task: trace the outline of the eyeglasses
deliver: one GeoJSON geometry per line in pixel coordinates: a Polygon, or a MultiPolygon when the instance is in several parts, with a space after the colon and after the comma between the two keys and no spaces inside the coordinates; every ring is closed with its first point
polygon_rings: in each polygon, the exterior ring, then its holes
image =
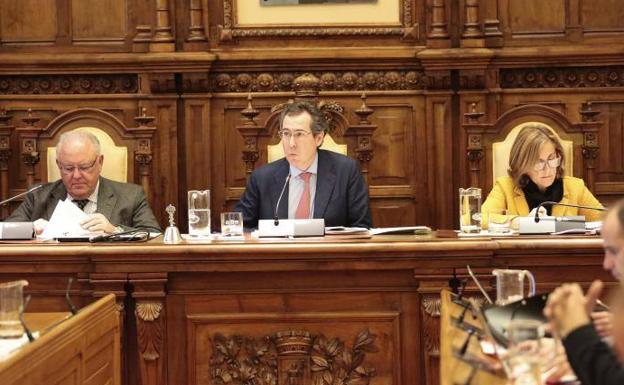
{"type": "Polygon", "coordinates": [[[62,174],[68,175],[73,174],[76,169],[82,174],[83,173],[87,173],[91,171],[99,158],[99,156],[97,156],[94,160],[93,162],[88,165],[69,166],[61,165],[59,162],[58,166],[62,174]]]}
{"type": "Polygon", "coordinates": [[[291,137],[295,139],[295,140],[299,140],[306,136],[313,133],[310,131],[297,130],[293,132],[288,130],[282,130],[278,132],[278,136],[284,140],[288,141],[291,137]]]}
{"type": "Polygon", "coordinates": [[[561,158],[562,157],[558,156],[556,157],[551,159],[545,160],[539,160],[536,164],[535,162],[534,169],[536,171],[541,171],[545,170],[547,164],[550,168],[556,168],[560,166],[561,162],[561,158]]]}

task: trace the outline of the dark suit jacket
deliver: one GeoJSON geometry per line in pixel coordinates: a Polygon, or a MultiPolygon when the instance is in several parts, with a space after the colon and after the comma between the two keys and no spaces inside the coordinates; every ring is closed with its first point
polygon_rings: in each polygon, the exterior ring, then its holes
{"type": "MultiPolygon", "coordinates": [[[[318,149],[318,159],[317,180],[313,218],[325,218],[325,226],[354,226],[370,228],[372,225],[369,204],[368,188],[355,160],[337,153],[318,149]]],[[[257,228],[259,219],[272,219],[281,190],[289,173],[289,162],[284,158],[263,166],[254,171],[249,178],[246,189],[235,209],[243,214],[245,228],[257,228]]],[[[286,188],[278,210],[278,218],[288,218],[288,188],[286,188]]]]}
{"type": "MultiPolygon", "coordinates": [[[[98,194],[97,212],[103,214],[114,226],[121,226],[127,231],[138,227],[160,232],[160,227],[146,200],[142,187],[134,184],[117,182],[101,177],[98,194]]],[[[23,203],[8,217],[6,221],[34,221],[40,218],[49,220],[58,202],[67,198],[67,191],[61,179],[44,185],[41,189],[27,195],[23,203]]]]}

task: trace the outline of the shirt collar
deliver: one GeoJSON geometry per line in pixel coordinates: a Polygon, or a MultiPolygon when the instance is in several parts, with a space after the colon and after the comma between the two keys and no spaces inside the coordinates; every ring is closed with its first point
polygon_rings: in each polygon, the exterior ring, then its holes
{"type": "Polygon", "coordinates": [[[317,174],[318,164],[318,152],[317,152],[311,165],[305,170],[301,170],[296,167],[292,165],[290,165],[290,172],[291,178],[295,178],[299,176],[300,174],[304,172],[308,172],[313,174],[317,174]]]}
{"type": "MultiPolygon", "coordinates": [[[[99,189],[100,180],[98,178],[98,181],[96,185],[96,187],[90,196],[87,198],[89,201],[97,204],[97,200],[99,189]]],[[[69,191],[67,194],[67,198],[71,201],[75,200],[74,199],[70,194],[69,191]]]]}

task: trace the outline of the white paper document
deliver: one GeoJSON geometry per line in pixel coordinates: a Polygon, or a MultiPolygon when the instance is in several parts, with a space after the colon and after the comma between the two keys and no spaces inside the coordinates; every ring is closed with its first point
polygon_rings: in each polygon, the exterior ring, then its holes
{"type": "Polygon", "coordinates": [[[80,222],[86,219],[89,216],[68,199],[61,201],[59,201],[50,219],[43,232],[38,238],[49,239],[68,237],[81,237],[102,234],[99,232],[91,232],[86,230],[81,227],[80,222]]]}

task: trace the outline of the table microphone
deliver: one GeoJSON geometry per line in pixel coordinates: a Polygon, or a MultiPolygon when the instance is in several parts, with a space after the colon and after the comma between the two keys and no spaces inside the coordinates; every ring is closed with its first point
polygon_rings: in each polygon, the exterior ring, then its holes
{"type": "Polygon", "coordinates": [[[538,223],[540,221],[539,214],[539,209],[543,206],[548,205],[552,206],[557,205],[561,206],[578,208],[591,210],[602,211],[607,211],[607,209],[603,207],[593,207],[580,205],[568,204],[561,203],[553,201],[544,201],[539,204],[536,208],[535,217],[535,223],[538,223]]]}
{"type": "Polygon", "coordinates": [[[290,172],[285,179],[285,180],[274,211],[274,218],[273,216],[275,226],[279,226],[279,222],[278,213],[279,205],[283,196],[286,187],[291,177],[290,172]]]}
{"type": "Polygon", "coordinates": [[[2,206],[10,202],[28,194],[37,190],[43,187],[43,184],[38,184],[23,192],[11,197],[4,200],[0,202],[0,206],[2,206]]]}

